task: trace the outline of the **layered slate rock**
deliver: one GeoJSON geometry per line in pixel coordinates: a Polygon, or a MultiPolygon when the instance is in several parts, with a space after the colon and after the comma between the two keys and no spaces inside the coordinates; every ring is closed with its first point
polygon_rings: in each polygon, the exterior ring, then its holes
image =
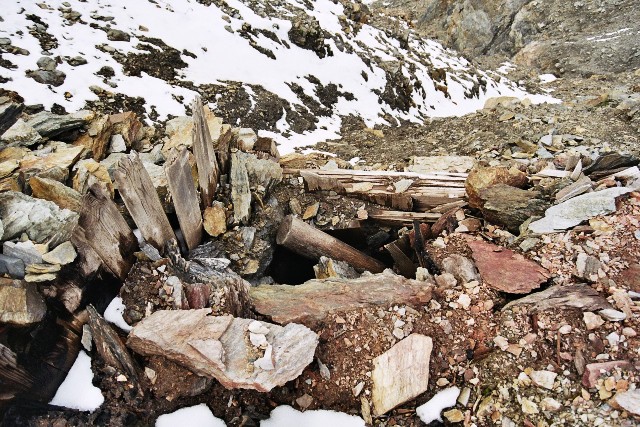
{"type": "Polygon", "coordinates": [[[253,389],[263,392],[267,392],[274,388],[298,377],[307,365],[312,362],[319,337],[304,325],[290,324],[284,327],[263,322],[261,324],[267,344],[265,349],[253,345],[250,340],[253,320],[223,316],[210,316],[211,309],[194,310],[157,311],[137,324],[128,336],[127,345],[139,354],[148,356],[155,355],[165,357],[200,375],[216,379],[227,388],[232,389],[236,388],[253,389]]]}
{"type": "Polygon", "coordinates": [[[480,195],[482,190],[498,184],[505,184],[514,187],[520,188],[524,187],[527,182],[527,178],[526,174],[514,168],[498,167],[486,167],[478,166],[471,170],[465,183],[465,188],[468,198],[469,206],[476,208],[482,208],[484,202],[480,195]]]}
{"type": "Polygon", "coordinates": [[[74,130],[78,129],[84,126],[93,115],[93,113],[88,111],[80,111],[74,114],[62,115],[58,115],[47,111],[43,111],[30,117],[30,118],[26,123],[37,131],[43,137],[53,138],[74,130]]]}
{"type": "Polygon", "coordinates": [[[539,192],[522,190],[505,184],[498,184],[480,191],[479,196],[484,202],[481,210],[485,219],[491,223],[503,226],[512,232],[517,233],[520,225],[532,216],[542,216],[549,203],[541,199],[539,192]]]}
{"type": "Polygon", "coordinates": [[[584,221],[599,215],[609,214],[616,211],[616,206],[615,199],[624,194],[629,193],[631,189],[624,187],[614,187],[599,191],[585,194],[575,197],[557,205],[553,206],[546,210],[544,218],[533,222],[529,226],[529,230],[535,233],[543,234],[548,233],[558,232],[577,225],[584,221]]]}
{"type": "Polygon", "coordinates": [[[20,280],[13,280],[0,278],[0,323],[8,323],[20,326],[25,326],[40,322],[46,313],[46,306],[43,297],[36,291],[36,285],[20,280]]]}
{"type": "Polygon", "coordinates": [[[373,381],[372,398],[375,415],[382,415],[397,406],[416,397],[428,389],[430,356],[433,348],[432,338],[418,334],[412,334],[373,360],[372,383],[373,381]]]}
{"type": "Polygon", "coordinates": [[[55,203],[30,197],[21,193],[11,191],[0,194],[0,218],[4,226],[4,233],[1,240],[7,240],[26,233],[33,242],[40,243],[49,242],[50,246],[54,247],[70,239],[73,231],[78,222],[78,214],[66,209],[60,209],[55,203]]]}
{"type": "Polygon", "coordinates": [[[320,280],[314,279],[297,286],[283,285],[266,285],[250,288],[249,293],[250,299],[258,313],[269,317],[275,322],[282,324],[293,322],[302,323],[309,326],[313,326],[326,317],[329,312],[347,311],[368,306],[387,306],[393,304],[408,304],[421,305],[430,301],[433,285],[427,282],[408,279],[394,274],[389,269],[382,273],[374,275],[367,275],[354,279],[329,278],[320,280]]]}
{"type": "Polygon", "coordinates": [[[503,292],[515,294],[526,294],[537,288],[550,277],[547,270],[536,263],[527,259],[511,250],[482,241],[471,241],[467,243],[472,250],[472,255],[484,284],[503,292]]]}

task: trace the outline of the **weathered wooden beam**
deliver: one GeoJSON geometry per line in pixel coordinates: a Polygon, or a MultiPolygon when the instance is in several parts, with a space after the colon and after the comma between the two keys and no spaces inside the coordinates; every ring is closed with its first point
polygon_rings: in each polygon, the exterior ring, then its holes
{"type": "Polygon", "coordinates": [[[423,212],[412,212],[384,210],[370,210],[368,213],[368,218],[375,221],[388,225],[397,226],[411,225],[415,219],[421,222],[436,222],[442,214],[429,212],[421,213],[423,212]]]}
{"type": "Polygon", "coordinates": [[[417,211],[424,212],[444,204],[461,201],[466,195],[464,185],[467,174],[438,172],[426,174],[422,173],[354,170],[341,169],[329,170],[305,169],[285,169],[284,176],[293,176],[298,175],[303,178],[308,191],[334,191],[340,194],[350,195],[393,208],[408,211],[417,211]]]}
{"type": "Polygon", "coordinates": [[[118,210],[114,202],[110,199],[109,195],[103,192],[99,185],[94,184],[83,198],[83,210],[80,216],[79,225],[83,230],[90,230],[90,237],[85,234],[87,242],[112,273],[121,280],[125,279],[134,261],[133,252],[138,248],[137,239],[118,210]]]}
{"type": "Polygon", "coordinates": [[[114,172],[114,176],[120,194],[130,214],[145,240],[161,251],[169,240],[174,239],[175,235],[165,213],[152,181],[135,150],[128,156],[120,160],[118,166],[114,172]]]}
{"type": "Polygon", "coordinates": [[[383,263],[365,254],[358,250],[291,215],[288,215],[279,227],[276,238],[276,242],[301,255],[311,259],[318,260],[322,255],[340,261],[345,261],[357,270],[361,271],[365,270],[376,273],[382,272],[386,267],[383,263]]]}
{"type": "Polygon", "coordinates": [[[84,228],[79,225],[74,229],[71,239],[72,243],[76,249],[78,257],[75,261],[75,266],[81,277],[85,278],[97,275],[100,270],[104,265],[100,257],[91,246],[86,235],[84,228]]]}
{"type": "Polygon", "coordinates": [[[116,332],[111,327],[97,312],[93,306],[89,305],[87,308],[89,325],[91,330],[92,338],[96,345],[96,349],[106,364],[123,372],[127,377],[139,390],[137,373],[131,356],[116,332]]]}
{"type": "Polygon", "coordinates": [[[394,260],[394,262],[400,274],[406,278],[411,279],[415,278],[416,268],[415,264],[411,260],[399,247],[395,241],[384,246],[385,249],[387,250],[394,260]]]}
{"type": "Polygon", "coordinates": [[[204,208],[211,206],[216,191],[219,178],[219,169],[208,125],[205,116],[201,98],[197,95],[192,104],[192,108],[194,124],[192,132],[193,142],[193,151],[196,159],[202,202],[204,208]]]}
{"type": "Polygon", "coordinates": [[[203,227],[202,215],[200,210],[198,197],[189,162],[189,154],[188,150],[184,149],[178,153],[174,150],[165,164],[165,169],[167,180],[176,214],[186,243],[189,250],[193,249],[199,245],[202,239],[203,227]]]}

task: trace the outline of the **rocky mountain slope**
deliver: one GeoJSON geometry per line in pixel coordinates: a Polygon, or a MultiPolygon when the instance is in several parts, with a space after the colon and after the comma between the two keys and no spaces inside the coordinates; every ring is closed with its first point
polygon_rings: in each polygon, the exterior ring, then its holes
{"type": "MultiPolygon", "coordinates": [[[[484,72],[435,42],[423,39],[408,29],[406,22],[398,20],[392,30],[369,25],[370,11],[362,3],[321,1],[311,2],[265,2],[255,1],[199,2],[183,0],[169,3],[112,1],[35,3],[30,1],[17,1],[4,10],[0,31],[2,59],[0,77],[5,88],[18,91],[29,104],[41,104],[48,109],[76,111],[86,107],[112,112],[123,108],[135,110],[154,120],[185,114],[185,103],[199,93],[226,122],[259,129],[262,135],[275,137],[284,144],[281,151],[339,136],[342,117],[355,116],[371,127],[377,124],[395,125],[406,121],[419,123],[427,117],[459,115],[480,109],[487,98],[499,95],[525,96],[526,92],[499,75],[484,72]]],[[[530,96],[533,101],[553,100],[543,96],[530,96]]]]}

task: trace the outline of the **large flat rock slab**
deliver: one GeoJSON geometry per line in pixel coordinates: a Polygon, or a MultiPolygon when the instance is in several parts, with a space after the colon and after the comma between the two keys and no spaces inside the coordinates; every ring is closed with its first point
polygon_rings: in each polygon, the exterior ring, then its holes
{"type": "Polygon", "coordinates": [[[0,278],[0,323],[7,323],[22,326],[30,325],[39,322],[43,318],[47,311],[44,299],[37,291],[35,284],[26,282],[21,280],[13,280],[0,278]]]}
{"type": "Polygon", "coordinates": [[[467,243],[472,250],[472,257],[480,273],[483,283],[499,291],[514,294],[526,294],[537,288],[550,277],[547,270],[536,263],[511,250],[482,241],[471,241],[467,243]]]}
{"type": "Polygon", "coordinates": [[[256,390],[266,392],[298,377],[307,365],[312,362],[319,337],[305,326],[291,323],[284,327],[264,322],[227,316],[210,316],[211,309],[198,310],[162,310],[154,313],[137,324],[129,334],[127,345],[138,353],[147,356],[156,355],[165,357],[200,375],[216,379],[224,386],[230,389],[239,388],[256,390]]]}
{"type": "Polygon", "coordinates": [[[401,404],[410,400],[427,390],[428,386],[430,357],[433,347],[432,338],[418,334],[412,334],[407,337],[373,360],[372,383],[373,381],[372,398],[375,415],[381,415],[401,404]]]}
{"type": "Polygon", "coordinates": [[[311,327],[323,319],[331,312],[346,311],[369,306],[384,306],[394,304],[414,304],[418,305],[427,303],[431,298],[432,285],[426,282],[408,279],[394,274],[388,270],[380,274],[372,275],[366,275],[356,279],[348,279],[332,278],[319,280],[315,279],[298,286],[282,285],[265,285],[251,288],[249,292],[250,299],[258,313],[267,316],[277,323],[284,324],[294,322],[301,323],[311,327]]]}

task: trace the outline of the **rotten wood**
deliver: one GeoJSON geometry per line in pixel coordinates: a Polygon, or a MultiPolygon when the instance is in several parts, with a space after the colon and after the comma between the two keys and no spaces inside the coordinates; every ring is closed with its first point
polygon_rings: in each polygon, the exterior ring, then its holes
{"type": "Polygon", "coordinates": [[[216,191],[219,178],[219,170],[217,161],[209,128],[205,116],[201,98],[197,95],[192,104],[193,119],[194,123],[192,132],[193,144],[193,151],[196,159],[202,202],[204,208],[211,206],[216,191]]]}
{"type": "Polygon", "coordinates": [[[317,261],[322,255],[340,261],[345,261],[357,270],[362,271],[364,270],[376,273],[382,272],[386,267],[383,263],[369,256],[341,241],[289,214],[279,227],[276,239],[277,244],[282,245],[295,252],[303,256],[317,261]]]}
{"type": "Polygon", "coordinates": [[[198,198],[189,162],[189,153],[185,148],[178,153],[174,151],[165,164],[165,169],[168,185],[170,190],[173,203],[183,236],[189,250],[193,249],[199,245],[202,239],[203,227],[202,215],[200,211],[198,198]]]}
{"type": "Polygon", "coordinates": [[[220,175],[228,175],[230,171],[230,155],[231,143],[233,136],[231,129],[231,127],[227,127],[227,125],[223,125],[220,135],[215,146],[215,154],[217,158],[220,169],[220,175]]]}
{"type": "Polygon", "coordinates": [[[2,384],[3,392],[0,396],[0,402],[10,399],[29,390],[34,384],[34,378],[25,368],[18,363],[17,356],[12,350],[0,343],[0,384],[2,384]]]}
{"type": "Polygon", "coordinates": [[[377,210],[376,209],[368,211],[368,218],[375,221],[386,225],[397,226],[404,226],[413,224],[414,219],[420,222],[436,222],[442,214],[429,212],[410,212],[386,210],[377,210]]]}
{"type": "Polygon", "coordinates": [[[80,216],[79,225],[85,232],[86,240],[108,269],[123,282],[134,261],[133,253],[137,247],[137,239],[118,210],[116,205],[98,184],[94,184],[83,198],[83,210],[80,216]],[[90,237],[86,235],[90,231],[90,237]]]}
{"type": "Polygon", "coordinates": [[[301,176],[304,180],[308,191],[334,191],[340,194],[350,195],[399,210],[425,212],[445,204],[461,202],[466,195],[464,184],[468,174],[462,173],[436,172],[427,174],[423,173],[351,170],[343,169],[326,170],[308,169],[284,169],[285,176],[301,176]],[[404,179],[408,179],[414,181],[407,190],[398,193],[394,192],[394,183],[404,179]]]}
{"type": "Polygon", "coordinates": [[[389,253],[392,257],[397,268],[401,275],[409,279],[415,278],[416,267],[413,262],[400,248],[396,242],[392,242],[384,246],[384,247],[389,253]]]}
{"type": "Polygon", "coordinates": [[[118,166],[114,172],[114,178],[118,186],[119,192],[131,216],[138,227],[144,239],[159,250],[163,250],[166,242],[176,237],[165,213],[156,190],[149,175],[135,150],[128,156],[120,160],[118,166]]]}
{"type": "Polygon", "coordinates": [[[105,363],[121,371],[139,390],[137,374],[133,360],[125,346],[117,334],[95,309],[92,305],[87,306],[89,327],[90,327],[93,340],[96,345],[96,349],[105,363]]]}
{"type": "Polygon", "coordinates": [[[101,258],[91,246],[86,235],[84,228],[79,225],[74,229],[71,239],[72,243],[76,249],[78,256],[74,264],[81,277],[86,278],[96,276],[104,265],[101,258]]]}

